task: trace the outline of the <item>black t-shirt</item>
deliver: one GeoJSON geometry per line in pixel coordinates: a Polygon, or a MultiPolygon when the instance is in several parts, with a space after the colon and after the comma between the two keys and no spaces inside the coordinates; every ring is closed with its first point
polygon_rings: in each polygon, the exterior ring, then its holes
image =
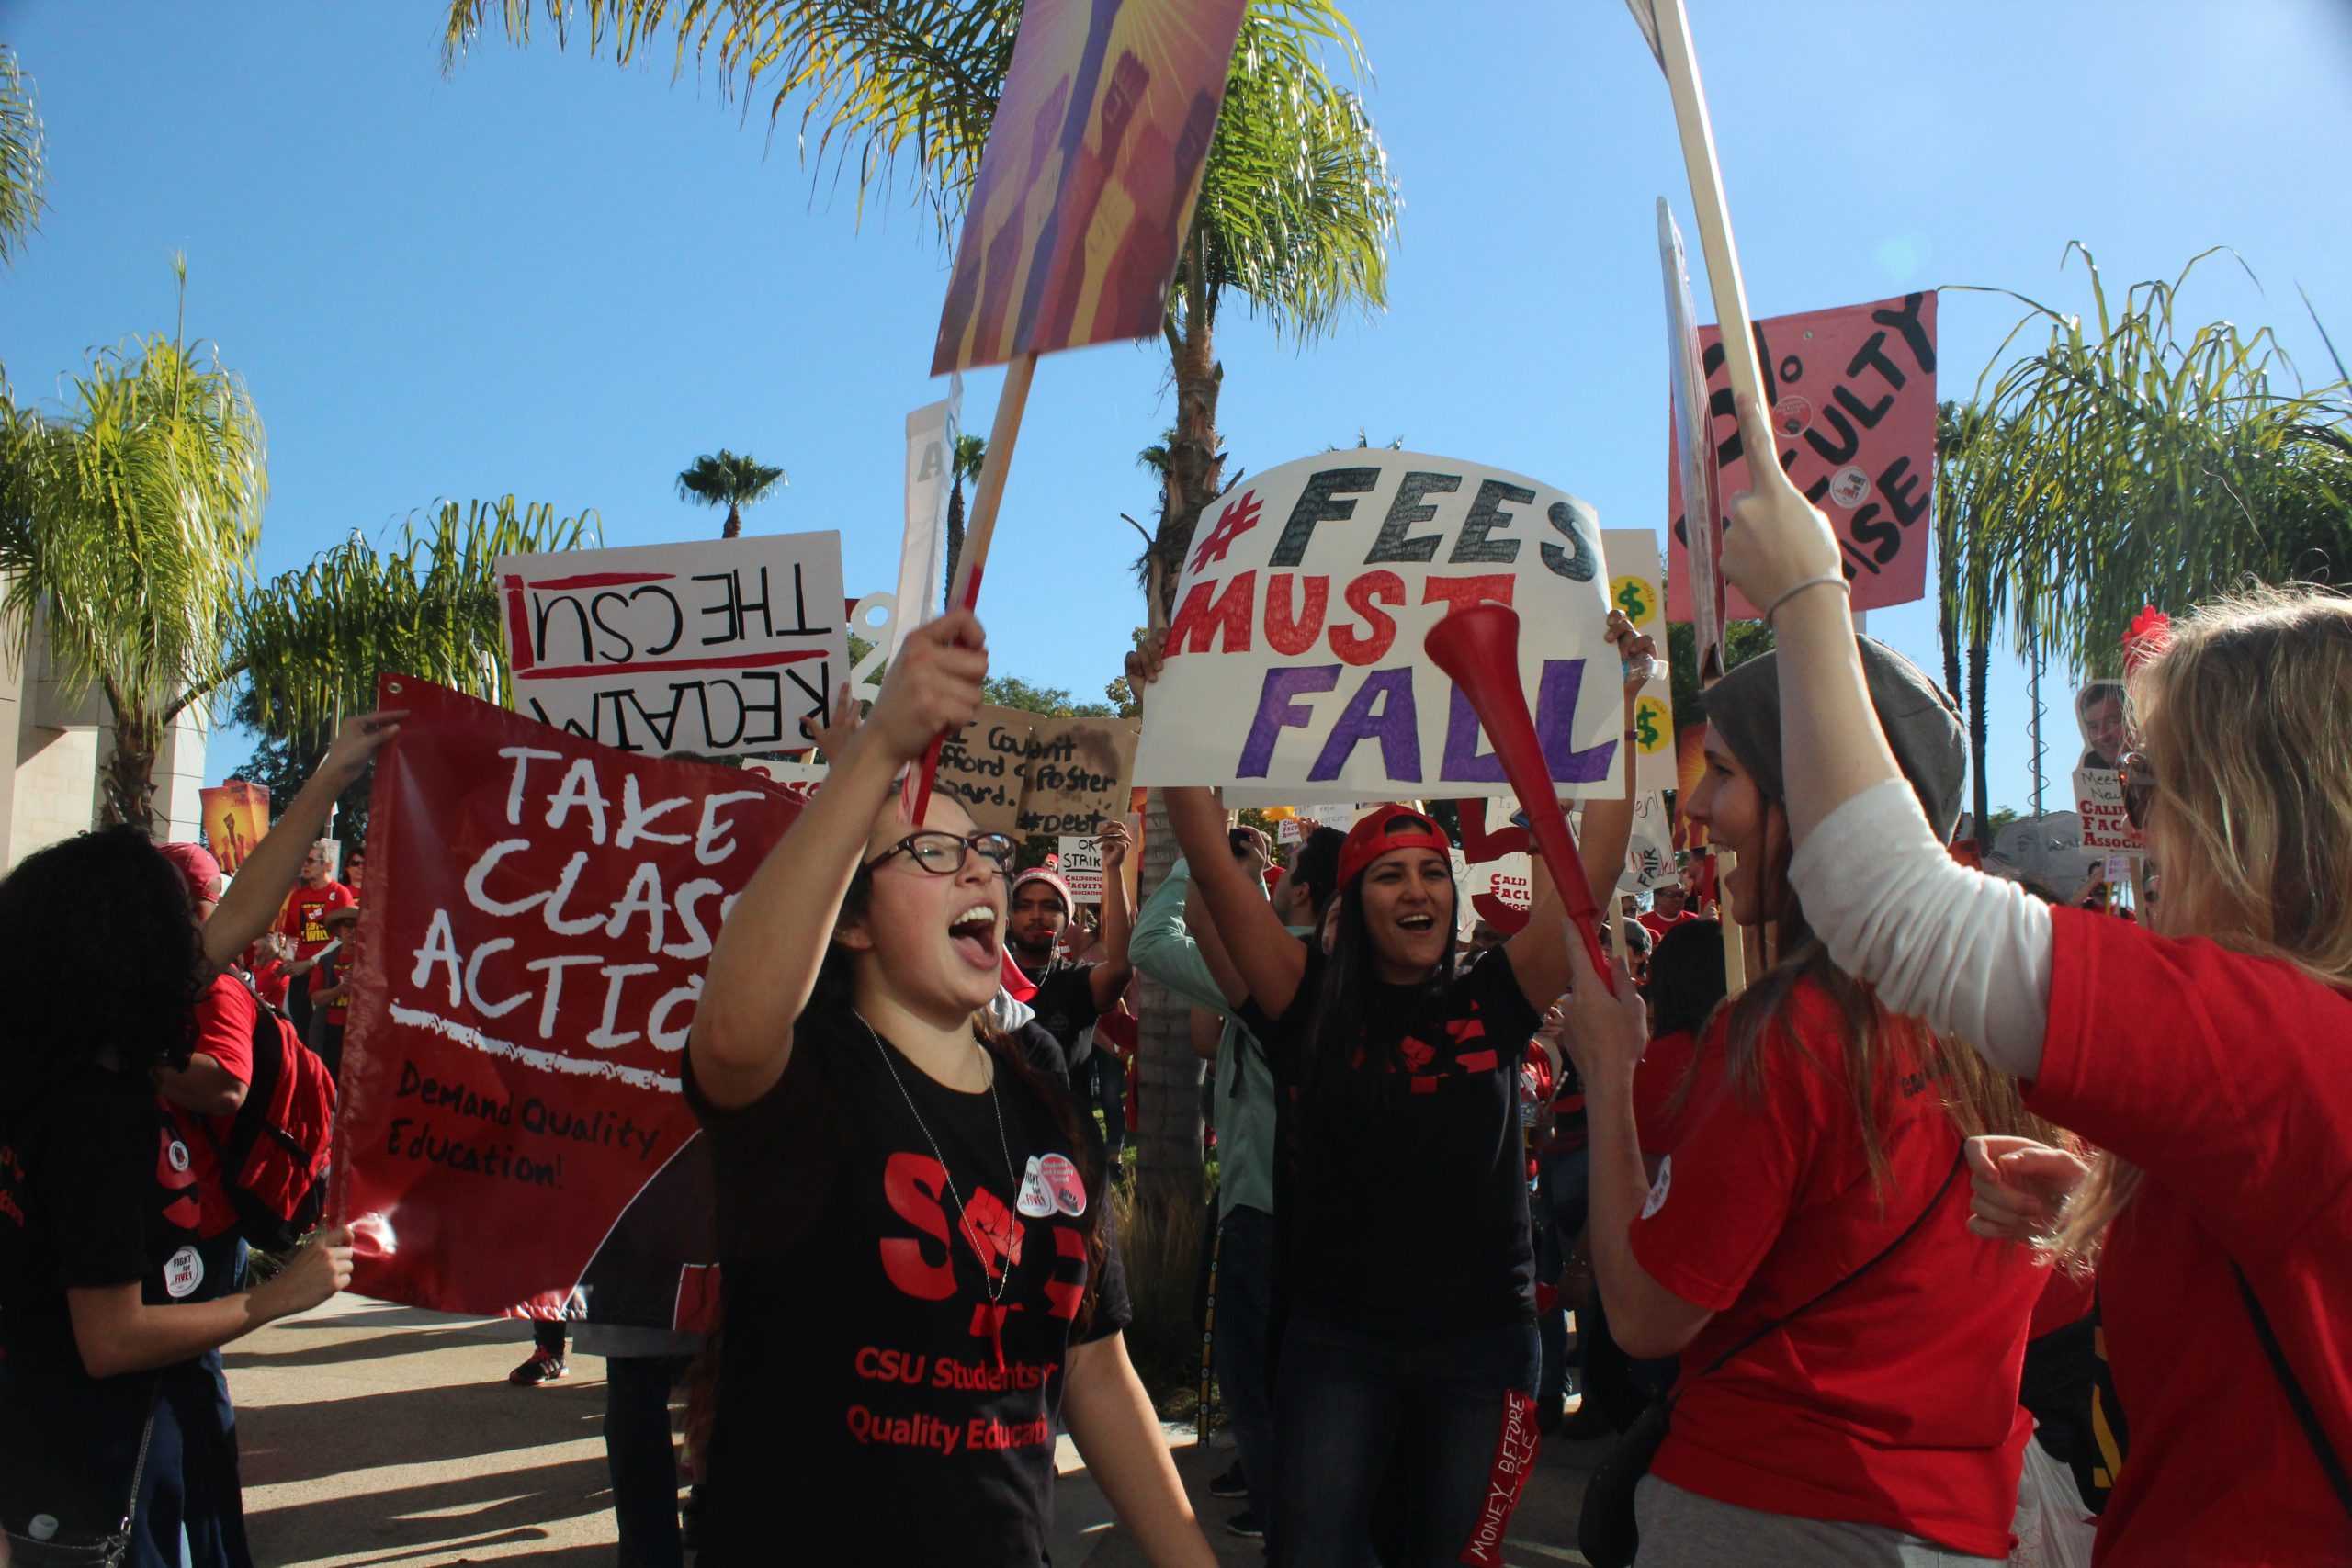
{"type": "Polygon", "coordinates": [[[159,1305],[214,1299],[234,1288],[235,1236],[201,1239],[199,1179],[209,1169],[193,1116],[181,1119],[156,1100],[151,1084],[92,1066],[67,1078],[0,1131],[0,1345],[12,1375],[80,1382],[88,1381],[73,1333],[66,1290],[141,1282],[143,1301],[159,1305]]]}
{"type": "Polygon", "coordinates": [[[1540,1018],[1521,994],[1507,955],[1494,953],[1435,993],[1374,982],[1365,1001],[1366,1044],[1396,1047],[1397,1069],[1383,1072],[1360,1065],[1363,1051],[1309,1053],[1326,956],[1312,943],[1295,1001],[1278,1021],[1248,1006],[1244,1017],[1266,1049],[1283,1101],[1277,1210],[1283,1220],[1284,1289],[1295,1307],[1345,1327],[1384,1337],[1421,1339],[1533,1319],[1533,1261],[1523,1159],[1518,1069],[1540,1018]]]}
{"type": "Polygon", "coordinates": [[[1091,974],[1096,964],[1073,963],[1057,954],[1040,975],[1031,976],[1037,991],[1028,1003],[1035,1015],[1034,1021],[1057,1043],[1069,1067],[1076,1068],[1091,1054],[1091,1041],[1081,1050],[1080,1040],[1101,1014],[1093,999],[1091,974]]]}
{"type": "Polygon", "coordinates": [[[950,1090],[847,1014],[803,1016],[785,1074],[761,1100],[734,1111],[713,1109],[685,1066],[684,1090],[710,1137],[715,1160],[724,1301],[718,1398],[702,1523],[704,1564],[772,1563],[786,1534],[828,1540],[827,1562],[1042,1564],[1051,1531],[1055,1434],[1068,1347],[1122,1330],[1130,1312],[1106,1213],[1101,1281],[1086,1328],[1073,1337],[1090,1271],[1087,1235],[1103,1201],[1099,1143],[1072,1146],[1046,1097],[1065,1094],[1063,1060],[1052,1039],[1032,1024],[1015,1036],[1032,1074],[1000,1066],[995,1095],[950,1090]]]}

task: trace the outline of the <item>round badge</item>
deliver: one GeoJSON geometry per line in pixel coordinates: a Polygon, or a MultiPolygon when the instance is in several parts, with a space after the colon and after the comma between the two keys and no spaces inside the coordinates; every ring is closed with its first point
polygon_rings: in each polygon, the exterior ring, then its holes
{"type": "Polygon", "coordinates": [[[166,1158],[174,1172],[184,1173],[190,1168],[191,1157],[186,1144],[176,1138],[168,1143],[166,1149],[166,1158]]]}
{"type": "Polygon", "coordinates": [[[1640,1218],[1645,1220],[1654,1216],[1662,1207],[1668,1197],[1670,1187],[1671,1155],[1661,1157],[1659,1169],[1641,1211],[1640,1218]]]}
{"type": "Polygon", "coordinates": [[[1057,1154],[1048,1154],[1040,1161],[1040,1173],[1059,1211],[1067,1216],[1075,1217],[1084,1213],[1087,1199],[1082,1181],[1075,1166],[1069,1158],[1057,1154]]]}
{"type": "Polygon", "coordinates": [[[1828,500],[1842,509],[1850,510],[1857,506],[1871,493],[1871,484],[1868,476],[1860,467],[1850,465],[1838,470],[1832,478],[1827,493],[1828,500]]]}
{"type": "Polygon", "coordinates": [[[193,1293],[202,1283],[205,1271],[201,1256],[193,1246],[184,1246],[175,1252],[164,1266],[164,1280],[167,1293],[175,1300],[182,1299],[193,1293]]]}
{"type": "Polygon", "coordinates": [[[1792,394],[1781,398],[1773,407],[1773,426],[1783,438],[1792,438],[1802,434],[1812,424],[1815,415],[1815,405],[1805,397],[1792,394]]]}

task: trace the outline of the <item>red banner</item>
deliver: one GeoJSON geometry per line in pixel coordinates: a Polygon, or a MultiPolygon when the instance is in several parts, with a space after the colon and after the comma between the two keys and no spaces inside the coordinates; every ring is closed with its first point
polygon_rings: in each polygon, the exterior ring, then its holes
{"type": "MultiPolygon", "coordinates": [[[[1935,468],[1937,295],[1930,291],[1850,307],[1768,319],[1755,322],[1758,353],[1783,467],[1798,488],[1826,513],[1838,537],[1856,609],[1883,608],[1924,598],[1935,468]]],[[[1718,327],[1701,328],[1723,506],[1750,487],[1718,327]]],[[[1679,458],[1670,446],[1668,616],[1675,621],[1693,619],[1679,458]]],[[[1726,612],[1734,619],[1757,619],[1758,609],[1731,589],[1726,612]]]]}
{"type": "Polygon", "coordinates": [[[712,939],[731,903],[797,810],[786,789],[753,773],[621,752],[405,675],[381,679],[380,705],[411,710],[400,738],[378,761],[371,805],[371,870],[343,1061],[333,1213],[356,1226],[355,1291],[444,1312],[703,1327],[716,1301],[716,1247],[708,1153],[678,1078],[712,939]]]}

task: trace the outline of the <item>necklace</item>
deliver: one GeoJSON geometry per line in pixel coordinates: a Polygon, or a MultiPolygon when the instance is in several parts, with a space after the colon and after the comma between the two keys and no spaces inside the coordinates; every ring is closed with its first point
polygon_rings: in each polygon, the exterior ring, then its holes
{"type": "MultiPolygon", "coordinates": [[[[982,1239],[968,1221],[967,1211],[939,1145],[872,1024],[854,1008],[853,1013],[864,1027],[933,1152],[957,1208],[958,1227],[969,1242],[982,1239]]],[[[1019,1184],[1013,1175],[998,1093],[994,1062],[989,1062],[988,1089],[996,1120],[1010,1191],[1018,1193],[1019,1184]]],[[[1008,1252],[1001,1274],[989,1269],[982,1254],[984,1280],[990,1306],[999,1304],[1012,1268],[1008,1252]]]]}

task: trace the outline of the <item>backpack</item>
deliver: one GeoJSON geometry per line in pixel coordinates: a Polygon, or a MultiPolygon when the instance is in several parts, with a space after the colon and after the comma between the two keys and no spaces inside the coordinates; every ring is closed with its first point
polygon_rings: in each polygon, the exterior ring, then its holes
{"type": "Polygon", "coordinates": [[[204,1120],[228,1195],[239,1218],[238,1232],[252,1247],[269,1252],[288,1250],[319,1224],[324,1209],[336,1092],[334,1081],[322,1061],[300,1041],[288,1020],[253,991],[249,978],[245,987],[256,1011],[252,1035],[253,1075],[244,1099],[221,1136],[215,1118],[204,1120]]]}

